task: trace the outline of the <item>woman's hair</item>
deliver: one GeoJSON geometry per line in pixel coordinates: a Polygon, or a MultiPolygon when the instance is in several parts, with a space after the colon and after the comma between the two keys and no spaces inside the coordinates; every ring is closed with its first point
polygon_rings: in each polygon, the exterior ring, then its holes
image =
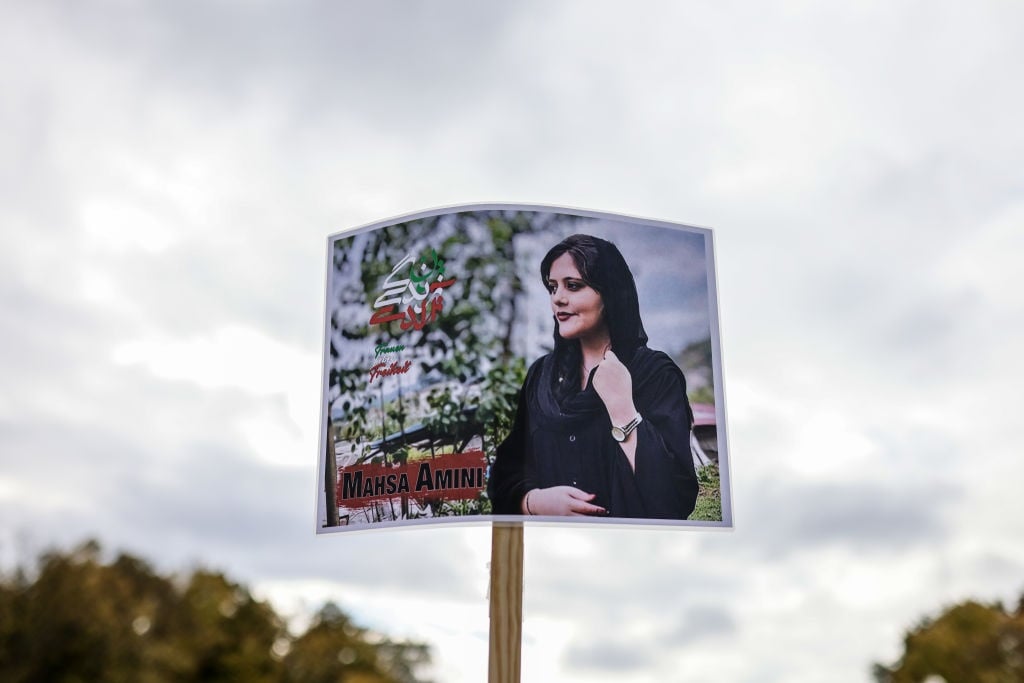
{"type": "MultiPolygon", "coordinates": [[[[542,260],[539,272],[546,287],[553,261],[565,254],[570,255],[583,280],[602,296],[604,320],[608,327],[612,350],[621,361],[628,364],[637,349],[646,344],[648,339],[640,316],[638,296],[634,278],[622,254],[614,244],[606,240],[585,234],[576,234],[566,238],[552,248],[542,260]]],[[[558,373],[567,392],[579,386],[580,345],[578,340],[568,340],[560,337],[557,322],[554,326],[555,357],[558,364],[558,373]]]]}

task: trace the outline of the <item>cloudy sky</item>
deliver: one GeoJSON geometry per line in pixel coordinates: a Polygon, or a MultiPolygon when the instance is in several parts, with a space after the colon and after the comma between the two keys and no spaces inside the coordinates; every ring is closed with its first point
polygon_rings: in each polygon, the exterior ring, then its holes
{"type": "Polygon", "coordinates": [[[1014,601],[1024,588],[1024,424],[1017,415],[1022,387],[1024,159],[1024,4],[1012,2],[638,2],[322,2],[8,2],[0,12],[0,563],[27,561],[41,548],[98,537],[107,548],[134,551],[170,571],[201,563],[221,568],[295,616],[331,597],[366,625],[433,643],[438,681],[475,682],[486,677],[488,527],[422,529],[313,537],[325,236],[343,228],[439,205],[498,200],[576,206],[715,228],[736,527],[732,532],[527,528],[524,681],[865,681],[871,662],[897,656],[902,630],[943,605],[969,597],[1014,601]]]}

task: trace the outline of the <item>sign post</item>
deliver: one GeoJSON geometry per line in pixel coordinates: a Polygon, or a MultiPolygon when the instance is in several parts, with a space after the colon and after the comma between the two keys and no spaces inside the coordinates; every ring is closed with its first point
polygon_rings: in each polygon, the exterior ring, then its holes
{"type": "Polygon", "coordinates": [[[713,237],[709,229],[593,211],[534,205],[478,204],[433,209],[383,220],[328,237],[325,303],[317,533],[474,522],[491,522],[489,683],[520,683],[525,521],[567,524],[629,524],[658,527],[732,527],[732,510],[713,237]]]}
{"type": "Polygon", "coordinates": [[[523,562],[524,532],[522,523],[504,524],[493,523],[492,528],[492,539],[490,569],[489,683],[519,683],[521,670],[522,604],[523,596],[523,562]]]}

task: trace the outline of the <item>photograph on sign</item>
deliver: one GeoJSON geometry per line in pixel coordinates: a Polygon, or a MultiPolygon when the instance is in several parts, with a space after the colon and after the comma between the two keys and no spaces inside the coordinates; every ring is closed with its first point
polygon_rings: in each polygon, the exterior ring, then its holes
{"type": "Polygon", "coordinates": [[[533,521],[732,527],[730,483],[712,232],[708,229],[592,211],[550,207],[494,204],[453,207],[411,214],[330,236],[328,240],[321,444],[318,473],[317,532],[474,521],[533,521]]]}

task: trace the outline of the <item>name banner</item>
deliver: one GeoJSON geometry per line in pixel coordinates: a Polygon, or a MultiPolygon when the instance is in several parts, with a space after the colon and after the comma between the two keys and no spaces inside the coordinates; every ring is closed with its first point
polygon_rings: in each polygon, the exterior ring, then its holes
{"type": "Polygon", "coordinates": [[[475,499],[479,496],[485,484],[486,455],[481,451],[442,455],[413,463],[355,465],[338,468],[339,478],[337,488],[339,504],[347,509],[361,509],[388,502],[397,498],[407,500],[411,497],[421,507],[432,502],[475,499]]]}
{"type": "Polygon", "coordinates": [[[731,527],[732,516],[712,231],[708,229],[599,212],[530,205],[490,204],[433,209],[332,234],[328,239],[317,533],[429,524],[505,521],[731,527]]]}

